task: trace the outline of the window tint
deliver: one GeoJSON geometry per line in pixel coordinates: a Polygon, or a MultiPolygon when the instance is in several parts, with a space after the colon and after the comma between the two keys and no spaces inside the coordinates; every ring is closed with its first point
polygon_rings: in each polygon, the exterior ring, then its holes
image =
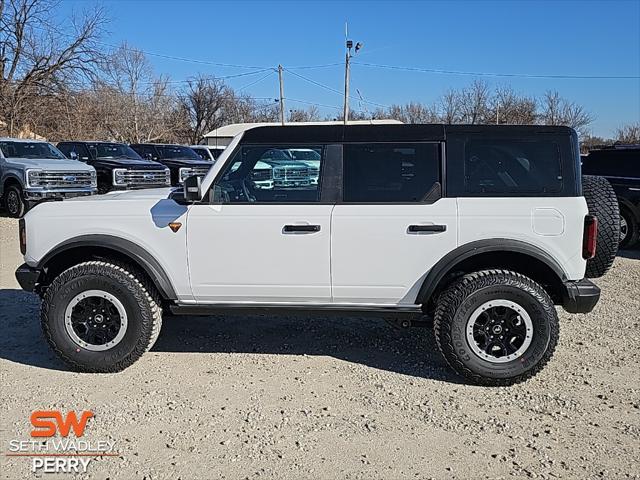
{"type": "Polygon", "coordinates": [[[464,191],[469,194],[540,193],[551,193],[561,191],[563,186],[560,149],[557,143],[543,139],[527,140],[495,139],[468,140],[465,147],[464,164],[464,191]]]}
{"type": "Polygon", "coordinates": [[[89,147],[94,158],[119,158],[140,160],[141,158],[134,150],[125,144],[113,143],[99,143],[95,144],[90,144],[89,147]]]}
{"type": "Polygon", "coordinates": [[[157,145],[156,148],[159,154],[161,159],[175,159],[173,158],[187,159],[200,160],[201,158],[191,148],[183,146],[177,145],[157,145]]]}
{"type": "Polygon", "coordinates": [[[344,146],[344,158],[343,201],[348,202],[424,202],[440,181],[440,166],[439,143],[378,143],[376,144],[348,144],[344,146]]]}
{"type": "Polygon", "coordinates": [[[48,143],[42,142],[16,141],[12,141],[10,142],[0,142],[0,148],[5,158],[45,159],[65,159],[65,156],[57,149],[48,143]]]}
{"type": "Polygon", "coordinates": [[[314,146],[304,147],[315,152],[316,156],[314,160],[297,160],[291,157],[288,147],[274,146],[243,146],[238,152],[214,187],[214,201],[224,203],[243,203],[252,202],[263,203],[286,202],[296,203],[309,202],[316,202],[320,200],[320,173],[323,156],[323,146],[314,146]]]}

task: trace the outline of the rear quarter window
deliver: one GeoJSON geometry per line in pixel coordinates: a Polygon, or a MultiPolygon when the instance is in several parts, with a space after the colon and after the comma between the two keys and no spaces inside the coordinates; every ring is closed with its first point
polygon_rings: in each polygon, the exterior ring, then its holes
{"type": "Polygon", "coordinates": [[[464,186],[465,192],[470,194],[543,193],[559,192],[562,188],[563,178],[559,145],[554,142],[545,141],[495,140],[472,140],[465,146],[464,169],[464,186]]]}
{"type": "Polygon", "coordinates": [[[476,135],[457,135],[447,142],[447,196],[471,197],[476,196],[512,197],[525,196],[572,196],[579,195],[580,186],[576,179],[578,157],[571,143],[571,137],[538,134],[525,136],[491,137],[476,135]]]}

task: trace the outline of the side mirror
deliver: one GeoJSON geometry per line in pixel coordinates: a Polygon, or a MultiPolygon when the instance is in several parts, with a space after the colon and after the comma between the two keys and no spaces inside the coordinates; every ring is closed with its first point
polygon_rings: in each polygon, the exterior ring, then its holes
{"type": "Polygon", "coordinates": [[[69,158],[73,160],[77,160],[79,159],[78,154],[74,151],[73,151],[69,153],[69,158]]]}
{"type": "Polygon", "coordinates": [[[189,176],[184,180],[183,185],[183,191],[184,199],[188,202],[197,202],[202,199],[201,184],[202,177],[198,176],[189,176]]]}

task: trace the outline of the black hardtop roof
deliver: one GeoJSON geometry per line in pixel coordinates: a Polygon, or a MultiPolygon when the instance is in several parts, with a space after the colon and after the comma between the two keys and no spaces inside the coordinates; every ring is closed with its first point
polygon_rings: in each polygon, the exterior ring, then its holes
{"type": "Polygon", "coordinates": [[[358,124],[356,125],[304,125],[266,126],[254,127],[244,132],[242,143],[312,143],[345,142],[375,142],[396,141],[400,142],[437,141],[444,141],[447,134],[458,133],[473,133],[515,136],[526,134],[575,134],[574,130],[568,127],[560,126],[514,125],[456,125],[434,124],[376,124],[366,125],[358,124]]]}

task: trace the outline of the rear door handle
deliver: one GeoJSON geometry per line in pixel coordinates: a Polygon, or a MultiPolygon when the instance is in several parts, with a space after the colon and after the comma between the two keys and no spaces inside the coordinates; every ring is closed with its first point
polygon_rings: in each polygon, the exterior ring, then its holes
{"type": "Polygon", "coordinates": [[[441,233],[446,231],[446,225],[437,225],[431,224],[429,225],[409,225],[408,230],[407,228],[407,233],[411,234],[428,233],[441,233]]]}
{"type": "Polygon", "coordinates": [[[282,232],[285,234],[307,234],[319,232],[321,229],[321,225],[313,225],[303,224],[301,225],[284,225],[282,232]]]}

